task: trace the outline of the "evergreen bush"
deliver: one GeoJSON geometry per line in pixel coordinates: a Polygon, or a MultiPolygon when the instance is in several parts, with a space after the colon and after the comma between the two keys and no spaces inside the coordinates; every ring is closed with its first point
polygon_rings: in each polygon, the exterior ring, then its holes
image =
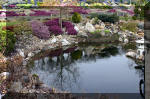
{"type": "Polygon", "coordinates": [[[80,14],[76,12],[75,12],[72,17],[72,21],[75,23],[80,23],[81,19],[82,19],[80,14]]]}

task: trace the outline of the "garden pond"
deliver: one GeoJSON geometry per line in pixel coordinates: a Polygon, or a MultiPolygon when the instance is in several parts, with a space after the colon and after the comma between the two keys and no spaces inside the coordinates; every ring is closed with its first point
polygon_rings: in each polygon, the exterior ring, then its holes
{"type": "Polygon", "coordinates": [[[126,50],[120,45],[116,44],[80,44],[75,46],[75,45],[65,49],[63,48],[59,48],[55,50],[41,52],[39,55],[35,55],[29,63],[28,66],[28,70],[33,74],[37,74],[42,82],[49,86],[50,87],[55,88],[62,91],[66,91],[74,93],[139,93],[139,84],[140,80],[144,78],[144,74],[141,70],[135,69],[136,64],[135,61],[129,58],[125,55],[126,50]]]}

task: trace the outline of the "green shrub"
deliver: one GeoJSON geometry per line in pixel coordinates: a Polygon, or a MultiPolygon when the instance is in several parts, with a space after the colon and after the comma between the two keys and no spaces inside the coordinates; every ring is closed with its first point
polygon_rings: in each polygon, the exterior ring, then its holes
{"type": "Polygon", "coordinates": [[[6,30],[4,31],[1,30],[0,33],[0,52],[4,52],[4,54],[8,55],[9,53],[13,51],[15,46],[16,40],[16,39],[13,32],[7,31],[6,30]]]}
{"type": "Polygon", "coordinates": [[[135,22],[130,22],[126,23],[120,24],[121,26],[121,30],[124,30],[122,31],[127,30],[134,32],[138,31],[137,30],[137,23],[135,22]]]}
{"type": "Polygon", "coordinates": [[[94,24],[99,24],[99,20],[96,16],[94,19],[94,23],[92,24],[96,25],[94,24]]]}
{"type": "Polygon", "coordinates": [[[11,32],[7,31],[6,45],[6,49],[5,53],[7,56],[10,52],[14,51],[15,44],[16,42],[16,38],[14,34],[14,32],[11,32]]]}
{"type": "Polygon", "coordinates": [[[144,6],[140,6],[136,5],[134,11],[135,15],[133,16],[135,16],[139,19],[141,20],[144,19],[144,6]]]}
{"type": "Polygon", "coordinates": [[[27,35],[30,34],[32,34],[32,31],[31,26],[29,22],[20,22],[20,23],[15,25],[14,32],[16,35],[22,35],[23,33],[27,35]]]}
{"type": "Polygon", "coordinates": [[[136,16],[132,16],[133,21],[134,20],[137,20],[137,17],[136,16]]]}
{"type": "Polygon", "coordinates": [[[115,14],[104,14],[92,13],[91,16],[91,18],[93,18],[97,17],[98,19],[104,21],[102,22],[107,22],[114,23],[119,21],[119,16],[118,16],[115,14]]]}
{"type": "Polygon", "coordinates": [[[6,31],[4,31],[0,30],[0,52],[3,52],[5,50],[6,46],[6,31]]]}
{"type": "Polygon", "coordinates": [[[75,12],[72,17],[72,21],[75,23],[80,23],[81,19],[82,19],[80,14],[76,12],[75,12]]]}

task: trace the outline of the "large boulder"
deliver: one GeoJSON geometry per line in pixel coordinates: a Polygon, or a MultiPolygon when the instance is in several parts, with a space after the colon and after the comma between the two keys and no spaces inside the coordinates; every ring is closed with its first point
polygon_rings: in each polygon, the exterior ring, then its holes
{"type": "Polygon", "coordinates": [[[94,32],[95,30],[95,28],[91,23],[87,22],[85,28],[88,32],[94,32]]]}
{"type": "Polygon", "coordinates": [[[136,53],[132,51],[128,52],[126,54],[127,57],[136,58],[136,53]]]}

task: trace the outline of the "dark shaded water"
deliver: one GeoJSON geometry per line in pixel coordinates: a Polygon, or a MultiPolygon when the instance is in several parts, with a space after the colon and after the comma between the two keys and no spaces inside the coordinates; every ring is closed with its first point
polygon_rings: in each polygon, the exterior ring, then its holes
{"type": "Polygon", "coordinates": [[[69,91],[73,93],[139,93],[139,83],[142,78],[142,72],[139,70],[137,70],[133,67],[136,66],[136,65],[134,61],[126,57],[124,52],[121,46],[113,46],[108,44],[106,45],[84,45],[73,47],[63,50],[64,49],[59,49],[51,52],[45,55],[45,56],[33,61],[29,64],[29,69],[31,73],[36,74],[37,74],[42,81],[46,84],[50,86],[60,90],[69,91]]]}

